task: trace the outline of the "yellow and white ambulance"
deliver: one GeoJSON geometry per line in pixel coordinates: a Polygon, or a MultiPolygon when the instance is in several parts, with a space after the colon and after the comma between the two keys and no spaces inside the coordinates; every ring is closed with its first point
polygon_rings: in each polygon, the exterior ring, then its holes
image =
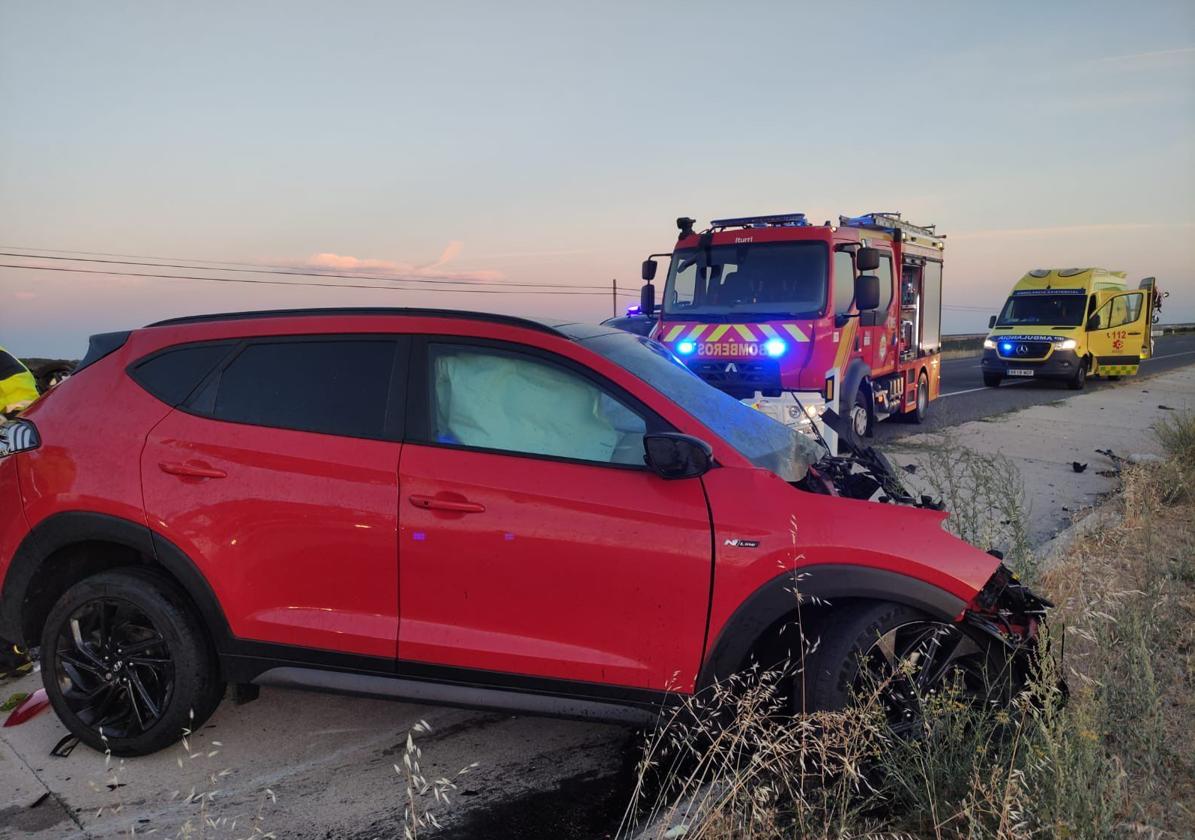
{"type": "Polygon", "coordinates": [[[981,363],[984,385],[995,388],[1006,378],[1041,378],[1065,381],[1071,389],[1083,389],[1088,375],[1112,378],[1138,373],[1139,362],[1152,356],[1152,324],[1162,296],[1153,277],[1142,280],[1137,289],[1127,289],[1125,272],[1094,268],[1040,269],[1028,272],[1014,287],[999,315],[991,317],[981,363]]]}

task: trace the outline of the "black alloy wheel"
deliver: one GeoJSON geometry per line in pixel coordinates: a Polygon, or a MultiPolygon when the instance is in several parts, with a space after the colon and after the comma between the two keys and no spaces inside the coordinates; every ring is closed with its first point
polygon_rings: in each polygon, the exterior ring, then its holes
{"type": "Polygon", "coordinates": [[[987,701],[992,693],[986,650],[955,625],[932,621],[914,621],[891,629],[879,637],[863,657],[863,662],[853,688],[856,696],[863,697],[874,690],[882,704],[888,727],[894,735],[912,735],[921,727],[924,719],[923,704],[934,696],[951,691],[974,701],[987,701]]]}
{"type": "Polygon", "coordinates": [[[948,693],[978,704],[1007,703],[1014,688],[1006,654],[1000,646],[973,636],[962,625],[935,620],[912,607],[886,602],[865,602],[854,608],[845,608],[821,628],[820,646],[807,664],[806,684],[810,709],[837,710],[879,701],[890,729],[897,735],[913,734],[922,724],[927,700],[948,693]]]}
{"type": "Polygon", "coordinates": [[[153,569],[138,567],[106,571],[76,582],[57,601],[44,623],[41,644],[43,684],[58,716],[70,732],[92,748],[118,755],[144,755],[165,748],[204,723],[217,706],[225,691],[213,648],[185,592],[172,579],[153,569]]]}
{"type": "Polygon", "coordinates": [[[55,648],[56,678],[66,704],[81,722],[109,738],[128,738],[143,734],[157,723],[173,695],[175,683],[173,658],[164,638],[144,612],[128,601],[112,598],[97,598],[85,602],[73,612],[59,630],[55,648]]]}

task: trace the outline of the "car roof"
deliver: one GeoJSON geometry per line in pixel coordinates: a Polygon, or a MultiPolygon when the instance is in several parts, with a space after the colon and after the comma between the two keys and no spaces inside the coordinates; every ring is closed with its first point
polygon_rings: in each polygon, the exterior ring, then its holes
{"type": "Polygon", "coordinates": [[[568,338],[575,337],[558,328],[566,325],[573,326],[570,322],[551,323],[517,316],[463,310],[393,307],[331,307],[230,312],[178,317],[147,324],[147,328],[246,320],[306,317],[397,316],[447,318],[505,324],[534,330],[568,338]]]}

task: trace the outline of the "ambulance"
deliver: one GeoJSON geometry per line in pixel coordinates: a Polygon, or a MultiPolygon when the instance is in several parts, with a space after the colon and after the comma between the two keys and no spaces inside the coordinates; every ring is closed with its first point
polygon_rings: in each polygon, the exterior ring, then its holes
{"type": "Polygon", "coordinates": [[[987,387],[997,387],[1006,379],[1036,378],[1063,381],[1072,389],[1083,389],[1089,375],[1113,379],[1137,373],[1141,362],[1153,354],[1153,324],[1158,318],[1162,296],[1153,277],[1142,279],[1136,289],[1127,288],[1125,272],[1091,268],[1041,269],[1030,271],[1015,285],[999,315],[991,316],[981,362],[983,381],[987,387]]]}

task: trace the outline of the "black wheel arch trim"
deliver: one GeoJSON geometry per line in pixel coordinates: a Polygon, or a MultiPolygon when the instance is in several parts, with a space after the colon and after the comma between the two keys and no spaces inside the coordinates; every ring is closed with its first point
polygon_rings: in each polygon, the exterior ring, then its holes
{"type": "Polygon", "coordinates": [[[64,511],[52,515],[37,523],[24,538],[14,554],[0,591],[0,636],[28,644],[37,644],[26,637],[22,612],[29,586],[43,563],[57,551],[83,542],[105,542],[127,547],[157,563],[176,579],[192,600],[218,651],[222,652],[229,647],[232,637],[227,620],[209,583],[188,556],[170,541],[151,530],[148,526],[112,515],[86,511],[64,511]]]}
{"type": "MultiPolygon", "coordinates": [[[[848,365],[842,381],[842,385],[839,391],[839,415],[845,417],[850,408],[855,404],[855,399],[862,383],[871,373],[870,367],[860,359],[854,359],[848,365]]],[[[868,393],[869,410],[871,410],[871,397],[868,393]]]]}
{"type": "Polygon", "coordinates": [[[795,611],[797,604],[795,592],[826,602],[833,609],[834,600],[843,598],[890,601],[919,609],[936,618],[952,622],[965,609],[966,602],[941,588],[913,577],[884,569],[846,564],[818,564],[783,573],[764,584],[740,604],[721,630],[699,673],[698,688],[704,689],[732,675],[740,668],[763,633],[795,611]]]}

